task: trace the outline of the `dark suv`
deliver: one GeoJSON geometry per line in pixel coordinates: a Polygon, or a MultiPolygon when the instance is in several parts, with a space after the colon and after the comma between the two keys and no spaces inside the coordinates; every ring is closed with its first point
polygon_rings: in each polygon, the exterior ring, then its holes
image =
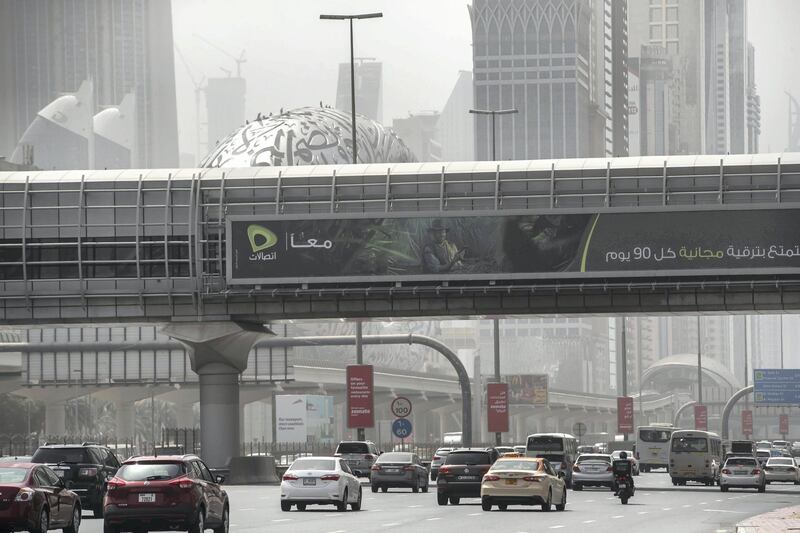
{"type": "Polygon", "coordinates": [[[102,505],[106,482],[115,475],[120,465],[115,455],[108,448],[90,443],[84,443],[80,445],[53,445],[47,444],[39,447],[31,458],[31,463],[40,463],[48,465],[64,483],[65,487],[79,495],[83,509],[91,509],[95,517],[102,517],[103,509],[102,505]]]}
{"type": "Polygon", "coordinates": [[[481,485],[483,476],[498,458],[498,452],[493,448],[464,448],[451,451],[447,456],[444,463],[439,469],[437,483],[437,499],[439,505],[447,505],[448,500],[450,504],[457,505],[462,497],[470,497],[479,498],[481,494],[481,485]]]}
{"type": "Polygon", "coordinates": [[[221,488],[224,478],[220,476],[214,476],[199,457],[192,455],[160,456],[135,457],[125,461],[113,479],[109,480],[104,507],[104,533],[118,533],[122,531],[187,530],[191,533],[200,533],[210,528],[216,533],[227,533],[229,528],[229,503],[226,491],[221,488]]]}

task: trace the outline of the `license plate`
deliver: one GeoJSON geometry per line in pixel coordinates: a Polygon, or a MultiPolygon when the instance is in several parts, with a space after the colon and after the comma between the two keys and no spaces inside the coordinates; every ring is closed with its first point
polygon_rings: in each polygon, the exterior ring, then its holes
{"type": "Polygon", "coordinates": [[[140,493],[138,497],[139,504],[140,503],[155,503],[156,498],[154,493],[140,493]]]}
{"type": "Polygon", "coordinates": [[[620,489],[628,488],[627,487],[627,485],[623,483],[622,483],[618,485],[620,489]]]}
{"type": "Polygon", "coordinates": [[[399,471],[399,469],[393,468],[387,468],[386,471],[388,473],[398,473],[399,471]]]}
{"type": "Polygon", "coordinates": [[[456,477],[459,480],[474,480],[477,478],[474,476],[462,476],[464,475],[456,477]]]}
{"type": "Polygon", "coordinates": [[[303,481],[303,485],[306,486],[312,486],[316,485],[316,479],[314,478],[304,478],[303,481]]]}
{"type": "Polygon", "coordinates": [[[506,485],[515,485],[517,484],[517,480],[515,479],[506,479],[505,482],[506,485]]]}
{"type": "Polygon", "coordinates": [[[736,475],[744,475],[748,473],[747,471],[743,470],[735,470],[734,473],[736,475]]]}

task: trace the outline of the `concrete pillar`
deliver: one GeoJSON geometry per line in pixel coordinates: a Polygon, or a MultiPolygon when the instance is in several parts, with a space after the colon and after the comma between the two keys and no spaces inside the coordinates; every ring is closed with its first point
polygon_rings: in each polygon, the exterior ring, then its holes
{"type": "Polygon", "coordinates": [[[135,406],[134,402],[115,401],[116,413],[116,434],[118,443],[128,443],[133,441],[135,436],[135,406]]]}
{"type": "Polygon", "coordinates": [[[66,415],[65,411],[66,407],[66,402],[55,402],[46,404],[45,409],[45,435],[49,437],[60,436],[65,436],[66,432],[66,415]]]}
{"type": "Polygon", "coordinates": [[[241,452],[239,384],[239,374],[247,368],[249,354],[255,343],[269,336],[272,332],[259,323],[232,322],[202,322],[172,323],[165,326],[163,332],[187,346],[193,370],[199,375],[201,444],[203,458],[212,468],[225,468],[232,457],[238,456],[241,452]]]}

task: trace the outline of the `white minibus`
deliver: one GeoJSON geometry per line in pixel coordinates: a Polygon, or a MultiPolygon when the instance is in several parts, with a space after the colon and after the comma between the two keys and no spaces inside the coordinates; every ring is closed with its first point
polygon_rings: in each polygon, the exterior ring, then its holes
{"type": "Polygon", "coordinates": [[[672,424],[666,424],[654,423],[649,425],[637,427],[635,453],[639,463],[640,472],[648,472],[652,469],[657,468],[663,468],[668,469],[668,465],[670,438],[675,429],[672,424]]]}
{"type": "Polygon", "coordinates": [[[687,430],[675,430],[672,434],[670,441],[669,462],[669,471],[673,485],[685,485],[687,481],[697,481],[710,486],[715,484],[719,476],[719,472],[722,461],[722,443],[720,438],[717,434],[705,431],[687,430]]]}
{"type": "Polygon", "coordinates": [[[573,436],[569,434],[559,433],[539,433],[528,436],[526,447],[526,456],[535,458],[539,457],[547,459],[553,467],[565,481],[568,488],[572,487],[572,468],[577,457],[577,439],[573,436]]]}

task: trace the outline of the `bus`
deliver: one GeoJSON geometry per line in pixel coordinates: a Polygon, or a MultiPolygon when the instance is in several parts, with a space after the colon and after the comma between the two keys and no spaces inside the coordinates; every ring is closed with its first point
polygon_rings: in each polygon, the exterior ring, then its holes
{"type": "Polygon", "coordinates": [[[567,488],[572,488],[572,469],[577,456],[577,439],[573,436],[569,434],[559,433],[538,433],[527,436],[526,451],[526,456],[535,458],[539,457],[547,459],[560,476],[564,478],[567,488]]]}
{"type": "Polygon", "coordinates": [[[669,458],[669,472],[673,485],[685,485],[687,481],[696,481],[711,486],[717,482],[722,461],[722,441],[716,433],[692,430],[674,430],[670,439],[669,458]]]}
{"type": "Polygon", "coordinates": [[[658,468],[664,468],[668,470],[669,447],[671,435],[675,431],[675,427],[671,424],[665,423],[654,423],[649,425],[637,427],[636,436],[635,456],[639,462],[640,472],[649,472],[653,469],[658,468]]]}

